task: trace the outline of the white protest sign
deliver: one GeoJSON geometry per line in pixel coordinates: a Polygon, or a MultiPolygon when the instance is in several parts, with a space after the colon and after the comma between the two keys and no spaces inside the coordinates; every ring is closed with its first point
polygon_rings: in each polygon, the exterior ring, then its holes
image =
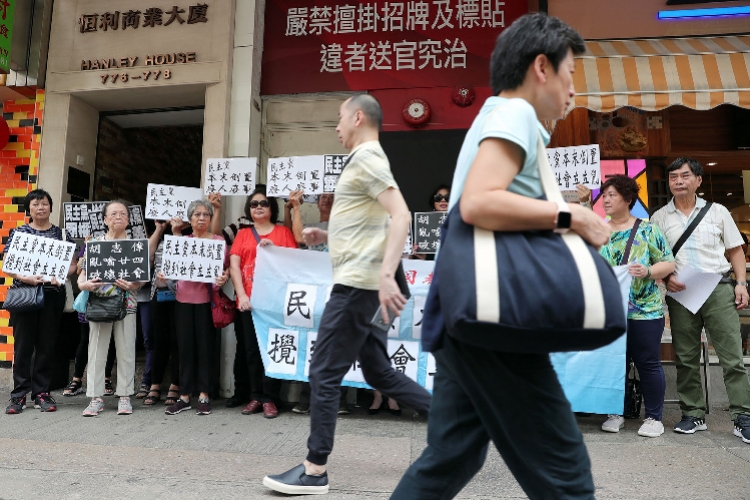
{"type": "Polygon", "coordinates": [[[214,283],[216,278],[223,274],[226,244],[224,240],[219,240],[165,235],[162,258],[162,272],[167,279],[208,283],[214,283]]]}
{"type": "Polygon", "coordinates": [[[204,194],[219,193],[225,196],[247,196],[253,192],[255,188],[257,172],[257,158],[252,157],[250,158],[209,158],[206,163],[204,183],[204,194]]]}
{"type": "Polygon", "coordinates": [[[598,189],[601,185],[600,149],[598,144],[557,148],[547,148],[547,156],[561,191],[573,190],[577,184],[582,184],[592,189],[598,189]]]}
{"type": "Polygon", "coordinates": [[[149,183],[147,189],[146,218],[157,220],[168,220],[172,218],[177,217],[183,220],[187,221],[187,208],[192,201],[203,199],[203,194],[201,188],[193,188],[149,183]]]}
{"type": "Polygon", "coordinates": [[[15,231],[3,259],[2,272],[16,274],[22,276],[42,276],[42,280],[49,281],[54,277],[61,283],[65,281],[75,249],[76,244],[15,231]]]}
{"type": "Polygon", "coordinates": [[[293,190],[302,190],[307,194],[323,194],[324,156],[318,155],[316,156],[303,156],[272,158],[268,160],[268,169],[267,192],[268,196],[288,196],[293,190]]]}

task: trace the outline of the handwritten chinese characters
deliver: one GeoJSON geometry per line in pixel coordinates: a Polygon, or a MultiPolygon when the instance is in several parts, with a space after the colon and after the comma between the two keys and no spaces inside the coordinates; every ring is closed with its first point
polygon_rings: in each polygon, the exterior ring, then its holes
{"type": "Polygon", "coordinates": [[[86,242],[85,258],[86,276],[88,280],[98,279],[103,283],[112,283],[118,279],[133,282],[150,281],[149,250],[148,239],[109,241],[98,240],[86,242]]]}
{"type": "Polygon", "coordinates": [[[601,173],[599,144],[590,145],[547,149],[547,156],[561,191],[575,190],[576,184],[583,184],[592,189],[598,189],[601,184],[601,173]]]}
{"type": "Polygon", "coordinates": [[[15,231],[11,243],[5,254],[2,269],[4,273],[11,273],[23,276],[42,276],[42,280],[49,281],[54,277],[60,283],[64,283],[75,251],[75,244],[15,231]]]}
{"type": "Polygon", "coordinates": [[[138,30],[139,26],[146,28],[153,28],[157,26],[168,26],[176,22],[179,25],[185,24],[189,25],[208,22],[207,13],[209,5],[199,3],[189,7],[187,14],[185,9],[175,5],[168,9],[164,9],[155,7],[144,9],[144,11],[136,10],[106,12],[101,15],[97,13],[81,15],[78,22],[80,34],[100,31],[108,32],[120,29],[125,30],[129,28],[138,30]]]}
{"type": "Polygon", "coordinates": [[[247,196],[254,191],[255,187],[257,168],[257,158],[213,158],[207,160],[204,183],[204,194],[217,193],[227,196],[247,196]]]}
{"type": "Polygon", "coordinates": [[[193,188],[178,186],[155,184],[148,184],[147,190],[146,219],[167,220],[176,217],[187,220],[187,211],[189,204],[193,201],[202,199],[203,196],[201,188],[193,188]]]}
{"type": "Polygon", "coordinates": [[[267,189],[268,196],[287,196],[292,190],[303,190],[307,194],[322,194],[324,190],[323,182],[324,174],[324,156],[304,156],[273,158],[268,160],[267,189]]]}
{"type": "Polygon", "coordinates": [[[440,239],[441,229],[444,221],[447,216],[447,212],[416,212],[414,218],[414,235],[417,254],[432,254],[436,253],[440,239]]]}
{"type": "Polygon", "coordinates": [[[68,234],[73,238],[85,238],[93,234],[91,223],[89,219],[89,214],[93,212],[101,212],[106,202],[84,202],[80,203],[67,202],[63,203],[64,226],[68,234]]]}
{"type": "Polygon", "coordinates": [[[180,237],[165,235],[164,241],[162,267],[161,271],[167,279],[209,283],[214,283],[216,278],[223,274],[226,244],[223,240],[213,240],[189,237],[180,237]]]}

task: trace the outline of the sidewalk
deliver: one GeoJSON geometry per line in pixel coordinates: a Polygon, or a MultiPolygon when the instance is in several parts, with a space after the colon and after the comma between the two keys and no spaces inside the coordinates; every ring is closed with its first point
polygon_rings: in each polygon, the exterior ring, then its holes
{"type": "MultiPolygon", "coordinates": [[[[275,420],[265,420],[262,415],[242,416],[238,409],[225,409],[223,400],[217,401],[211,416],[196,416],[193,411],[167,417],[162,404],[145,408],[134,398],[134,415],[116,416],[116,398],[107,398],[107,408],[99,418],[82,418],[81,413],[89,400],[83,395],[64,399],[59,391],[54,394],[60,406],[57,412],[44,414],[30,407],[20,415],[0,417],[0,499],[60,498],[201,499],[241,498],[246,499],[285,498],[265,489],[260,482],[266,473],[279,473],[299,463],[306,453],[305,441],[309,430],[309,417],[285,411],[275,420]]],[[[661,438],[651,439],[636,436],[640,421],[629,420],[619,435],[600,432],[601,417],[579,418],[593,464],[598,499],[750,499],[750,447],[733,435],[728,413],[717,406],[707,418],[709,430],[689,437],[673,433],[670,428],[679,417],[679,408],[669,404],[663,421],[668,430],[661,438]]],[[[339,417],[335,450],[330,461],[331,492],[326,499],[387,499],[410,462],[419,456],[425,443],[426,423],[411,421],[406,410],[400,419],[385,413],[371,418],[363,408],[354,408],[352,415],[339,417]]],[[[526,498],[496,452],[492,451],[483,469],[458,497],[464,499],[495,499],[526,498]]]]}

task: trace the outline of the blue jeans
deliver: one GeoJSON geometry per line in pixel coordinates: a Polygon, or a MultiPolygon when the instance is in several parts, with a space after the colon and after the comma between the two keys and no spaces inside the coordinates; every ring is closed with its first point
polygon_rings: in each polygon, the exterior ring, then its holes
{"type": "Polygon", "coordinates": [[[482,467],[491,440],[526,494],[532,499],[594,499],[594,488],[589,457],[581,434],[548,355],[507,353],[478,348],[445,335],[443,348],[436,352],[437,370],[434,382],[433,402],[429,413],[427,447],[407,471],[391,497],[392,500],[445,500],[454,498],[482,467]]]}

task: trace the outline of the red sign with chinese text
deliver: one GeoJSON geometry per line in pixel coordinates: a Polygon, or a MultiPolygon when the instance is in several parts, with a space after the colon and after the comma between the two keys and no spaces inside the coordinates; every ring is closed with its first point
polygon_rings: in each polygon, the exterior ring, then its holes
{"type": "Polygon", "coordinates": [[[335,0],[266,0],[266,11],[261,94],[265,95],[331,91],[389,89],[422,87],[485,86],[489,85],[489,61],[497,36],[517,18],[528,12],[527,0],[419,0],[396,2],[377,0],[359,3],[335,0]]]}

